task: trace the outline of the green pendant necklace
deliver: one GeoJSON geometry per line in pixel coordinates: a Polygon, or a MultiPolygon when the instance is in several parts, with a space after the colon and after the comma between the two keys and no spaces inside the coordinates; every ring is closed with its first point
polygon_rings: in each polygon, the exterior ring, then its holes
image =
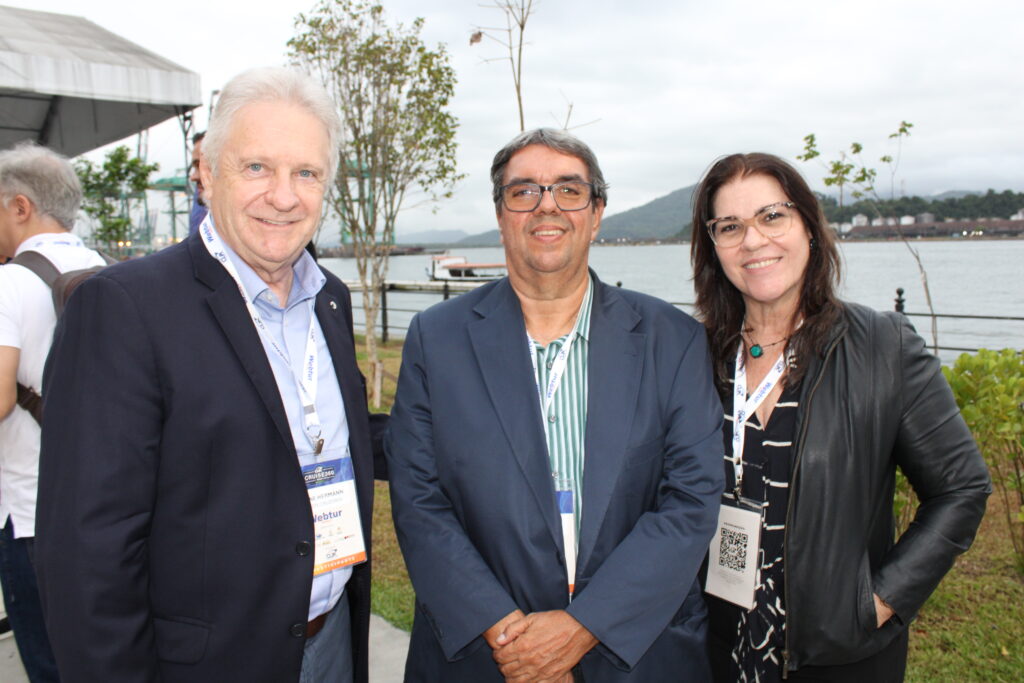
{"type": "MultiPolygon", "coordinates": [[[[791,337],[787,336],[775,342],[768,344],[761,345],[763,344],[754,343],[748,333],[748,339],[751,343],[749,350],[752,358],[760,358],[764,353],[764,349],[772,347],[785,342],[791,337]]],[[[744,331],[749,333],[749,329],[744,331]]]]}

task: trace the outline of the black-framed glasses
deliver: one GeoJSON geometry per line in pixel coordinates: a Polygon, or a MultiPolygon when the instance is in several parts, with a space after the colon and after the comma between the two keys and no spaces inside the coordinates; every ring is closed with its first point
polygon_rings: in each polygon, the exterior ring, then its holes
{"type": "Polygon", "coordinates": [[[736,246],[743,242],[748,227],[752,226],[765,237],[771,239],[782,237],[791,227],[798,212],[794,203],[786,201],[773,203],[762,208],[752,217],[748,219],[741,219],[733,216],[716,218],[705,223],[710,236],[716,246],[726,248],[736,246]]]}
{"type": "Polygon", "coordinates": [[[501,197],[504,204],[507,209],[514,212],[528,212],[536,210],[541,203],[543,192],[549,192],[558,208],[563,211],[579,211],[590,205],[593,197],[593,185],[587,182],[579,181],[566,181],[545,186],[534,183],[513,183],[501,187],[501,197]]]}

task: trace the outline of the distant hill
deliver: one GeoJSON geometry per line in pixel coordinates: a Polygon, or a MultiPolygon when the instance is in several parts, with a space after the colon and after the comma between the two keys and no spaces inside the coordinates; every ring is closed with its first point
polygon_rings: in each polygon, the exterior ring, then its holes
{"type": "Polygon", "coordinates": [[[485,247],[496,246],[500,246],[500,233],[498,229],[494,229],[489,231],[472,235],[458,241],[459,246],[474,247],[480,246],[485,247]]]}
{"type": "Polygon", "coordinates": [[[447,244],[459,242],[468,236],[464,230],[430,230],[428,231],[422,231],[400,235],[396,235],[395,242],[399,244],[447,244]]]}
{"type": "Polygon", "coordinates": [[[928,199],[932,201],[941,201],[949,199],[960,199],[967,196],[980,194],[979,192],[958,190],[953,190],[931,195],[928,199]]]}
{"type": "Polygon", "coordinates": [[[620,238],[635,239],[650,239],[676,237],[691,221],[691,199],[697,185],[692,185],[672,192],[640,206],[603,218],[600,237],[606,240],[612,240],[620,238]]]}

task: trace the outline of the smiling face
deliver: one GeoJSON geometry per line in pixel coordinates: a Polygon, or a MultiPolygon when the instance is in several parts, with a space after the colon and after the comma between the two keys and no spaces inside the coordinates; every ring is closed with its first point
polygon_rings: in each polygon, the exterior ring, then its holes
{"type": "MultiPolygon", "coordinates": [[[[767,238],[753,226],[747,228],[742,243],[728,248],[715,247],[716,254],[728,279],[742,294],[748,309],[753,305],[761,305],[782,310],[795,310],[799,302],[800,290],[810,255],[810,237],[798,212],[793,218],[793,223],[785,234],[773,239],[767,238]]],[[[770,176],[761,174],[737,177],[722,186],[715,195],[713,204],[715,217],[750,218],[772,203],[790,201],[779,182],[770,176]]]]}
{"type": "Polygon", "coordinates": [[[322,123],[302,107],[286,102],[255,102],[238,111],[232,122],[220,154],[217,174],[213,175],[209,165],[203,162],[201,169],[206,198],[219,234],[232,249],[267,282],[291,267],[313,235],[319,223],[328,172],[328,136],[322,123]]]}
{"type": "MultiPolygon", "coordinates": [[[[510,277],[514,284],[525,284],[545,290],[544,281],[573,285],[586,275],[589,245],[598,232],[604,207],[599,201],[579,211],[563,211],[558,208],[549,192],[544,192],[539,206],[531,212],[512,212],[501,204],[498,208],[498,220],[510,277]]],[[[554,183],[573,180],[590,181],[586,166],[581,159],[535,143],[524,148],[512,156],[505,169],[503,185],[518,182],[530,182],[546,186],[554,183]]]]}

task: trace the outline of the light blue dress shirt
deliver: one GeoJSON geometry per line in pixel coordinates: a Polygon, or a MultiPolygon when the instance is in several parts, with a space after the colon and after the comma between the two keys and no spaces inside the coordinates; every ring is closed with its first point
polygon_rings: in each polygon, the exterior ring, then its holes
{"type": "MultiPolygon", "coordinates": [[[[261,339],[282,399],[298,458],[297,467],[349,456],[349,432],[343,400],[330,353],[314,313],[315,298],[327,280],[310,255],[304,251],[293,267],[294,275],[287,303],[282,307],[267,284],[224,242],[224,249],[237,270],[243,286],[275,341],[288,357],[295,368],[302,368],[311,315],[317,328],[318,374],[316,404],[325,443],[321,456],[313,456],[313,448],[306,435],[298,382],[292,370],[260,334],[261,339]]],[[[308,616],[310,620],[330,610],[338,602],[352,573],[352,567],[344,567],[313,578],[308,616]]]]}

